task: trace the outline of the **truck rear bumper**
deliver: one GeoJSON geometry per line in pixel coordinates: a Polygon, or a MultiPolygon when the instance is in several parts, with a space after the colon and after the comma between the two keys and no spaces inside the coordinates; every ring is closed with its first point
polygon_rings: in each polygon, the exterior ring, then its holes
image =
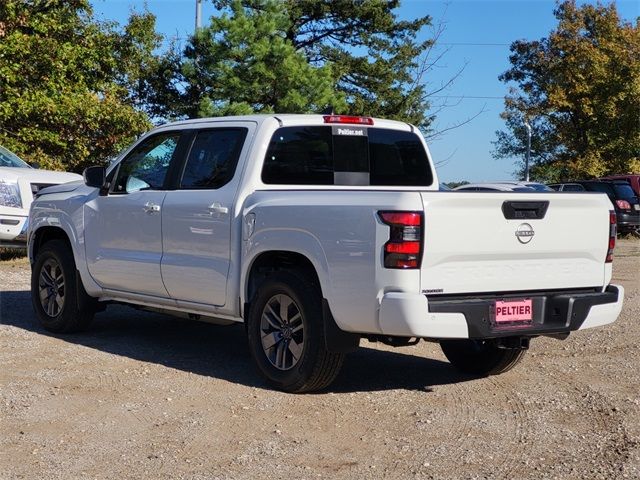
{"type": "Polygon", "coordinates": [[[640,227],[640,212],[633,212],[629,213],[619,212],[617,214],[617,225],[620,230],[626,230],[635,229],[640,227]]]}
{"type": "Polygon", "coordinates": [[[604,292],[590,291],[519,292],[517,293],[475,296],[440,296],[428,298],[424,295],[395,292],[385,294],[380,305],[379,318],[380,329],[384,335],[410,337],[433,338],[495,338],[511,336],[532,336],[550,334],[560,334],[608,324],[616,320],[622,309],[624,290],[621,286],[609,285],[604,292]],[[496,300],[522,299],[531,298],[533,303],[533,319],[529,322],[507,325],[498,325],[494,319],[493,308],[496,300]]]}

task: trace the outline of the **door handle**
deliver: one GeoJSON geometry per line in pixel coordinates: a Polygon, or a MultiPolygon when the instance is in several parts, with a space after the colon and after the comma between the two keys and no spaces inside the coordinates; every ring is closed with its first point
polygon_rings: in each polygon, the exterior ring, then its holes
{"type": "Polygon", "coordinates": [[[160,212],[161,206],[151,202],[147,202],[144,206],[144,211],[147,213],[155,213],[160,212]]]}
{"type": "Polygon", "coordinates": [[[209,214],[213,215],[214,213],[221,214],[227,214],[229,210],[228,207],[223,207],[220,203],[216,202],[212,204],[208,207],[209,214]]]}

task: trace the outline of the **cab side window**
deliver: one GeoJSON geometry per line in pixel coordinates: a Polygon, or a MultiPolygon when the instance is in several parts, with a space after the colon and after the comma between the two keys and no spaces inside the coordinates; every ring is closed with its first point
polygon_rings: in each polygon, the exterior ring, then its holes
{"type": "Polygon", "coordinates": [[[142,190],[158,190],[164,188],[165,179],[180,137],[180,132],[168,132],[152,136],[138,145],[119,165],[112,191],[114,193],[129,193],[142,190]]]}
{"type": "Polygon", "coordinates": [[[198,132],[189,153],[180,184],[180,189],[217,189],[229,182],[235,173],[236,167],[247,133],[247,128],[222,128],[198,132]]]}

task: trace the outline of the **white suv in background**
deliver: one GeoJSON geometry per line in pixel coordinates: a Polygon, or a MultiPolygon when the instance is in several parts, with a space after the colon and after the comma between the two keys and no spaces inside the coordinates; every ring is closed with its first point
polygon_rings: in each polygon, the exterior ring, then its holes
{"type": "Polygon", "coordinates": [[[82,180],[82,176],[71,173],[42,170],[33,168],[10,151],[0,146],[0,247],[26,247],[26,234],[28,222],[29,207],[35,195],[40,189],[50,186],[68,182],[82,180]]]}

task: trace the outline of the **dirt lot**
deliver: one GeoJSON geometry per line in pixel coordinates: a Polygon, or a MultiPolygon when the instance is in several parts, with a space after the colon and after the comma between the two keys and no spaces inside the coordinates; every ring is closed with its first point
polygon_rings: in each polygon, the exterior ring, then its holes
{"type": "Polygon", "coordinates": [[[623,240],[616,251],[614,280],[626,286],[626,303],[621,318],[612,326],[575,334],[565,341],[537,339],[523,362],[512,371],[497,377],[473,379],[457,374],[445,360],[437,345],[424,343],[398,350],[363,341],[363,348],[350,356],[335,386],[323,394],[291,395],[269,390],[252,367],[241,326],[219,327],[182,321],[115,306],[98,315],[89,333],[65,336],[49,335],[38,326],[30,304],[28,263],[23,259],[0,262],[0,479],[145,478],[225,479],[230,478],[390,478],[587,479],[640,478],[640,241],[623,240]]]}

